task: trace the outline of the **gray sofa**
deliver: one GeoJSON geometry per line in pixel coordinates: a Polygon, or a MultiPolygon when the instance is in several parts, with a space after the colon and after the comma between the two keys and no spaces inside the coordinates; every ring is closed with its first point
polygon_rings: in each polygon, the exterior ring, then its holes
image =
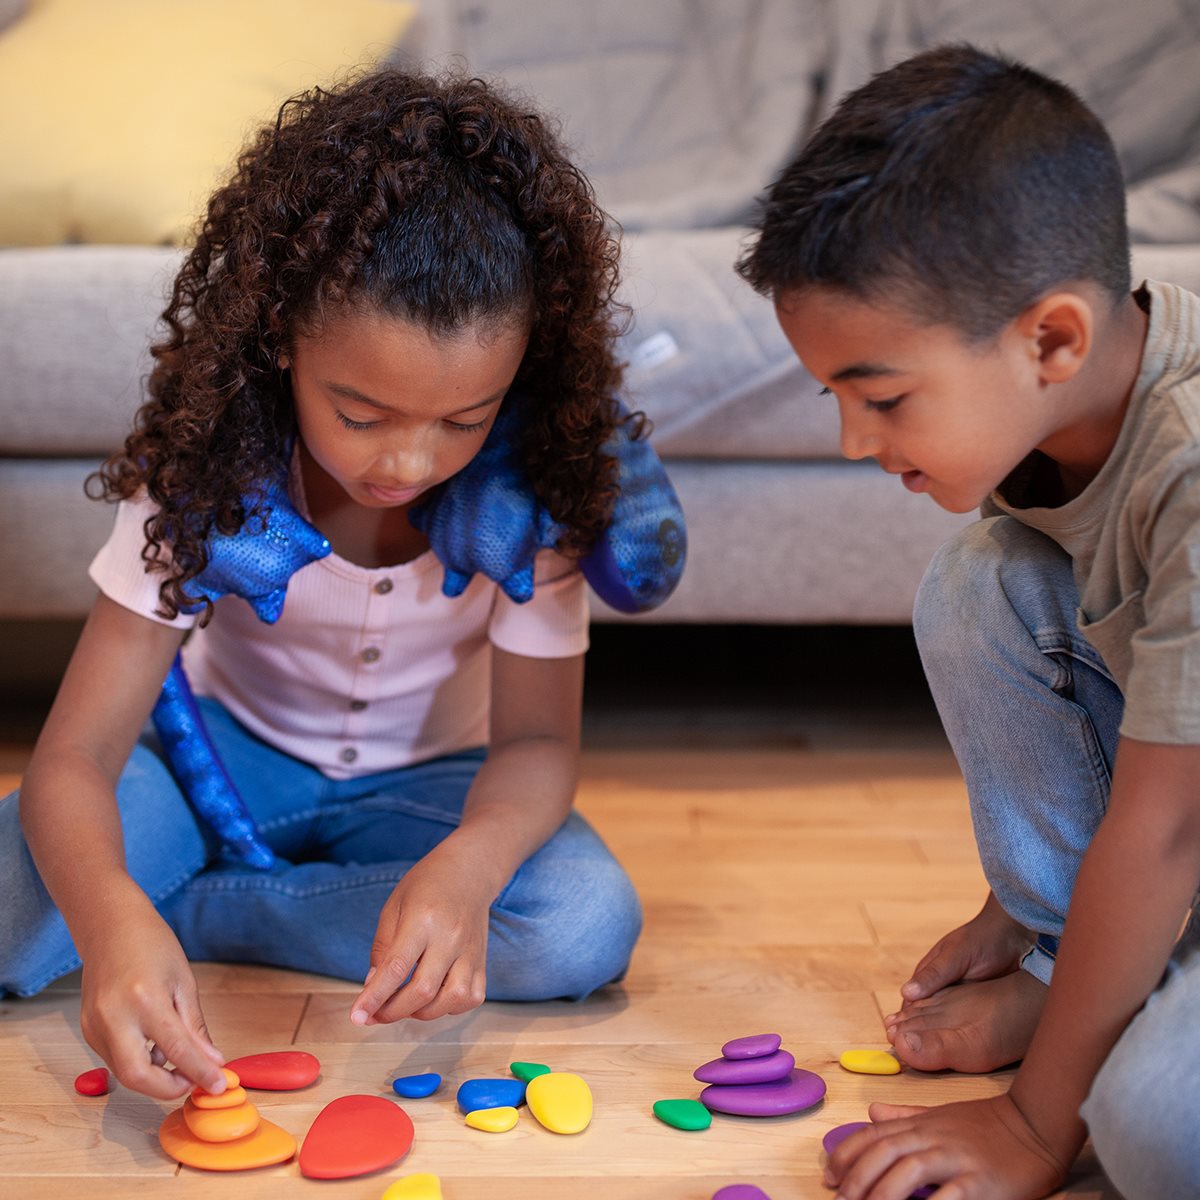
{"type": "MultiPolygon", "coordinates": [[[[758,193],[843,92],[895,60],[937,41],[963,39],[1006,50],[1072,83],[1110,125],[1128,173],[1136,272],[1200,288],[1200,17],[1179,0],[1077,0],[989,2],[985,0],[603,0],[423,0],[421,25],[399,54],[466,63],[479,73],[502,76],[557,113],[602,202],[627,231],[624,295],[636,314],[624,341],[630,401],[648,411],[689,517],[690,565],[676,596],[649,619],[675,622],[904,623],[916,585],[934,547],[964,521],[903,490],[873,465],[839,460],[835,409],[793,359],[769,308],[731,271],[758,193]]],[[[13,621],[79,618],[93,599],[85,567],[110,525],[112,510],[83,498],[82,479],[124,436],[149,362],[145,350],[180,252],[164,247],[68,246],[0,249],[0,623],[12,651],[13,621]]]]}

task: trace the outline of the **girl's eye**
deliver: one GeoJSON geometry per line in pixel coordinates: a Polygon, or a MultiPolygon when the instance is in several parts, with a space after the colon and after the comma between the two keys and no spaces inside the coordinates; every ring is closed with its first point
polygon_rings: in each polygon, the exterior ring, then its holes
{"type": "Polygon", "coordinates": [[[339,410],[335,410],[336,419],[348,429],[360,431],[370,429],[379,422],[359,422],[352,419],[347,416],[339,410]]]}
{"type": "Polygon", "coordinates": [[[466,424],[450,421],[446,423],[454,430],[466,433],[481,430],[487,423],[487,417],[475,423],[466,424]]]}
{"type": "Polygon", "coordinates": [[[893,398],[881,400],[865,400],[864,403],[866,408],[872,411],[885,412],[893,409],[905,398],[901,396],[893,398]]]}

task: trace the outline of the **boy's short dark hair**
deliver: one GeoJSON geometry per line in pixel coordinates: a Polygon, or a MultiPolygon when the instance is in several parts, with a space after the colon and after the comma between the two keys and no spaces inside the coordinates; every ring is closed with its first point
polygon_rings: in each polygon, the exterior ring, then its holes
{"type": "Polygon", "coordinates": [[[922,321],[954,325],[972,339],[988,339],[1041,295],[1068,281],[1092,281],[1120,300],[1131,289],[1123,175],[1112,143],[1101,122],[1069,88],[1013,61],[964,45],[946,45],[915,56],[878,75],[845,98],[774,184],[763,203],[756,240],[737,263],[738,272],[761,293],[775,296],[817,285],[840,289],[862,299],[900,303],[922,321]]]}

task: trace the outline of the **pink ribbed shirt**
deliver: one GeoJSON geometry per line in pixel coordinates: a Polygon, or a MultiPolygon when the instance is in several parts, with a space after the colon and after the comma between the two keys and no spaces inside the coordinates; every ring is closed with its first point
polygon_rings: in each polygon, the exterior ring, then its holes
{"type": "MultiPolygon", "coordinates": [[[[547,550],[537,557],[534,599],[516,605],[492,582],[477,574],[463,595],[450,600],[441,594],[442,567],[431,551],[396,567],[367,569],[332,554],[293,575],[281,618],[274,626],[262,623],[243,599],[227,596],[218,601],[210,625],[193,631],[184,649],[184,661],[195,692],[216,698],[245,726],[275,748],[314,765],[330,778],[343,778],[400,767],[487,743],[492,646],[534,658],[571,657],[585,652],[588,642],[588,607],[583,577],[573,563],[547,550]]],[[[147,574],[141,558],[144,522],[154,509],[148,500],[121,502],[111,536],[90,565],[90,576],[106,597],[156,622],[160,574],[147,574]]],[[[170,624],[191,629],[198,618],[182,615],[170,624]]]]}

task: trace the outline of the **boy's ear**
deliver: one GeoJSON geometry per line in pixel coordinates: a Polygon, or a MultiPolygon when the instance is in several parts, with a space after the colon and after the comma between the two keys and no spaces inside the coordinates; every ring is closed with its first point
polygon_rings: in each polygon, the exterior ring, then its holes
{"type": "Polygon", "coordinates": [[[1040,380],[1044,383],[1063,383],[1074,377],[1090,353],[1094,337],[1094,316],[1092,307],[1082,295],[1068,291],[1059,291],[1047,295],[1024,311],[1017,319],[1018,331],[1027,341],[1031,355],[1036,361],[1040,380]]]}

